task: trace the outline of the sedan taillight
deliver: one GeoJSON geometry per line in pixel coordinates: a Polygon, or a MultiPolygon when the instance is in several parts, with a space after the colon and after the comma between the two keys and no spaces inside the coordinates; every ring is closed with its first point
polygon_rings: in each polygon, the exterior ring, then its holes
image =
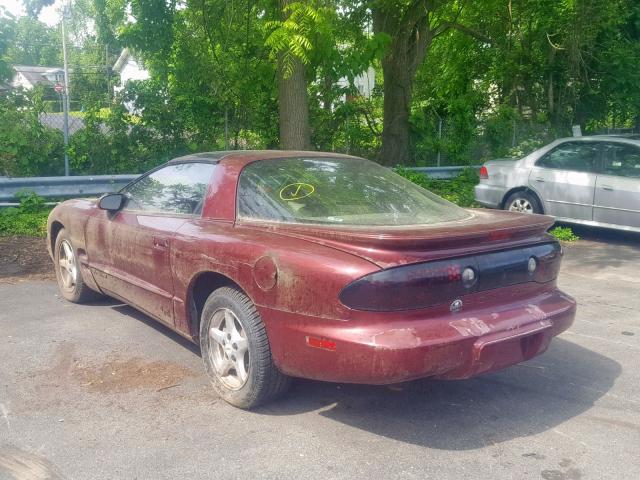
{"type": "Polygon", "coordinates": [[[483,165],[480,169],[479,171],[479,175],[480,179],[488,179],[489,177],[488,171],[487,167],[483,165]]]}

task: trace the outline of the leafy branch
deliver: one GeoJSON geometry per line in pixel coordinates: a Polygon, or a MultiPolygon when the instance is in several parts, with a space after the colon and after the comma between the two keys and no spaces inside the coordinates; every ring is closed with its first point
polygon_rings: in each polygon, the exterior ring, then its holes
{"type": "Polygon", "coordinates": [[[314,40],[331,30],[330,24],[335,13],[332,9],[324,7],[315,7],[305,2],[294,2],[287,5],[282,9],[285,19],[265,22],[265,29],[269,32],[264,44],[271,49],[272,58],[281,57],[284,78],[288,78],[293,74],[294,64],[296,59],[307,65],[311,64],[314,50],[314,40]]]}

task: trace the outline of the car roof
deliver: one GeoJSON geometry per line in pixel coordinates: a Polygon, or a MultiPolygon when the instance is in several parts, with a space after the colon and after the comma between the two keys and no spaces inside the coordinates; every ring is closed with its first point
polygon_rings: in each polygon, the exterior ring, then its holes
{"type": "MultiPolygon", "coordinates": [[[[597,143],[612,142],[622,144],[632,145],[636,147],[640,147],[640,140],[632,138],[619,136],[593,135],[588,136],[570,137],[559,138],[549,143],[532,153],[536,153],[541,151],[545,151],[549,148],[552,148],[565,143],[574,142],[592,142],[597,143]]],[[[527,158],[528,156],[522,157],[527,158]]]]}
{"type": "Polygon", "coordinates": [[[606,134],[598,134],[594,136],[601,136],[619,138],[626,138],[636,140],[640,140],[640,133],[610,133],[606,134]]]}
{"type": "Polygon", "coordinates": [[[311,151],[285,150],[228,150],[226,151],[218,151],[194,153],[172,159],[167,164],[191,162],[196,162],[217,163],[222,160],[236,160],[242,163],[249,163],[250,161],[294,157],[321,157],[344,158],[359,158],[352,156],[338,153],[311,151]]]}
{"type": "Polygon", "coordinates": [[[206,152],[195,153],[189,154],[171,159],[168,163],[170,164],[175,163],[179,163],[193,161],[218,162],[222,157],[226,156],[230,152],[226,151],[206,152]]]}
{"type": "Polygon", "coordinates": [[[568,137],[560,138],[556,140],[557,142],[578,141],[619,141],[636,143],[640,142],[640,137],[632,135],[618,135],[613,134],[609,135],[592,135],[586,136],[568,137]]]}

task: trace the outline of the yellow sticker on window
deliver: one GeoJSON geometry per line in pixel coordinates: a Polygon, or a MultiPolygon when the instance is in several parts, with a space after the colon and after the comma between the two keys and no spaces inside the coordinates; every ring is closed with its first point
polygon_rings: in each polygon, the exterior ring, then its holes
{"type": "Polygon", "coordinates": [[[309,196],[314,193],[315,189],[312,185],[305,183],[298,182],[287,185],[281,189],[279,195],[282,200],[287,201],[298,200],[309,196]]]}

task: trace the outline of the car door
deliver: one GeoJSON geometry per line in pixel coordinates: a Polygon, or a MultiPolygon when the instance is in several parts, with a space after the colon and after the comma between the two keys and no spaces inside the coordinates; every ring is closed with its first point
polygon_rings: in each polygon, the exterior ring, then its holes
{"type": "Polygon", "coordinates": [[[545,213],[559,217],[582,220],[591,221],[593,216],[593,205],[596,179],[600,164],[600,150],[598,142],[575,141],[561,144],[540,158],[531,170],[529,181],[531,188],[538,193],[544,205],[545,213]]]}
{"type": "Polygon", "coordinates": [[[597,176],[594,205],[594,221],[621,226],[640,228],[640,146],[624,143],[611,142],[603,145],[603,164],[602,173],[597,176]]]}
{"type": "Polygon", "coordinates": [[[200,216],[204,196],[215,165],[210,163],[186,162],[166,166],[151,172],[121,190],[128,197],[124,208],[114,214],[102,210],[87,224],[87,239],[93,243],[88,245],[89,261],[97,283],[107,293],[125,300],[154,317],[168,324],[173,324],[173,284],[170,260],[171,240],[176,230],[189,219],[200,216]]]}

